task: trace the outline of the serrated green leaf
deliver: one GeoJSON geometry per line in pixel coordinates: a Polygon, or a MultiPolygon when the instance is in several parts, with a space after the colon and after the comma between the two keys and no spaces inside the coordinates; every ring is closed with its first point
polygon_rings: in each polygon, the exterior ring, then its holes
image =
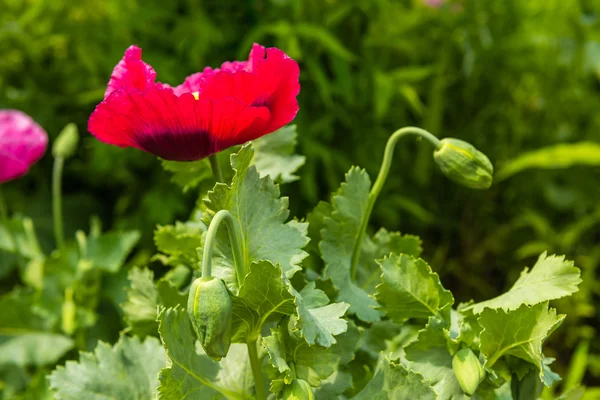
{"type": "Polygon", "coordinates": [[[289,285],[285,280],[281,268],[267,261],[261,261],[251,265],[250,270],[241,286],[237,296],[232,296],[234,316],[232,322],[232,340],[246,343],[248,339],[258,336],[265,322],[272,321],[287,315],[295,314],[295,298],[288,289],[289,285]]]}
{"type": "Polygon", "coordinates": [[[161,370],[159,376],[160,384],[158,388],[159,399],[170,400],[191,399],[205,399],[214,397],[221,391],[214,382],[219,371],[219,365],[204,354],[197,354],[196,337],[187,314],[180,307],[174,308],[162,309],[158,317],[159,325],[159,332],[171,363],[168,367],[161,370]]]}
{"type": "Polygon", "coordinates": [[[381,284],[377,286],[376,298],[388,316],[396,322],[401,323],[410,318],[425,318],[435,315],[440,310],[451,306],[454,301],[452,294],[442,286],[438,275],[432,271],[430,267],[425,261],[404,254],[398,255],[392,254],[378,262],[382,269],[381,284]]]}
{"type": "MultiPolygon", "coordinates": [[[[307,224],[293,220],[285,223],[289,214],[287,198],[280,198],[279,188],[268,176],[260,178],[255,166],[250,166],[253,156],[253,151],[251,145],[245,145],[232,158],[232,167],[236,171],[231,186],[218,182],[205,200],[207,208],[203,220],[208,227],[216,212],[224,209],[229,211],[238,225],[238,240],[242,248],[242,254],[245,266],[263,259],[280,265],[286,276],[290,277],[297,271],[301,269],[299,265],[308,254],[302,249],[308,243],[307,224]]],[[[218,235],[215,248],[216,258],[221,258],[220,263],[233,269],[233,261],[228,237],[225,229],[221,229],[218,235]]]]}
{"type": "Polygon", "coordinates": [[[554,169],[568,168],[575,165],[584,165],[595,166],[600,165],[600,144],[593,142],[581,142],[577,143],[564,143],[539,149],[521,154],[502,167],[495,176],[497,182],[508,178],[522,171],[533,168],[554,169]]]}
{"type": "Polygon", "coordinates": [[[507,311],[500,309],[496,310],[485,308],[478,320],[483,329],[480,336],[480,350],[487,360],[485,366],[490,369],[501,356],[511,355],[529,362],[536,366],[542,380],[544,372],[544,357],[542,353],[542,345],[546,338],[561,324],[565,317],[564,315],[557,315],[555,309],[549,309],[547,302],[531,306],[523,305],[515,310],[507,311]]]}
{"type": "Polygon", "coordinates": [[[390,233],[382,228],[373,238],[365,237],[361,246],[361,254],[357,265],[356,281],[351,280],[351,262],[354,245],[366,210],[371,183],[369,177],[365,171],[354,167],[346,175],[346,180],[332,199],[331,213],[327,216],[321,215],[329,208],[322,206],[318,220],[322,218],[324,226],[321,232],[322,239],[319,245],[325,264],[324,276],[330,278],[339,291],[337,300],[346,302],[350,304],[349,313],[356,314],[358,318],[366,322],[374,322],[380,320],[380,315],[376,308],[379,304],[368,294],[375,289],[380,270],[375,261],[392,252],[400,253],[406,252],[417,257],[421,250],[420,240],[413,236],[404,236],[397,233],[390,233]]]}
{"type": "Polygon", "coordinates": [[[452,363],[453,356],[449,353],[446,335],[446,331],[450,329],[449,324],[444,319],[437,317],[430,317],[428,323],[425,328],[420,331],[416,340],[405,348],[405,356],[408,362],[408,368],[421,374],[434,389],[437,394],[439,400],[466,400],[470,398],[464,394],[457,380],[453,370],[452,363]]]}
{"type": "Polygon", "coordinates": [[[337,342],[334,336],[342,333],[347,330],[347,322],[343,317],[348,309],[349,305],[345,303],[335,303],[326,305],[324,301],[327,297],[323,292],[315,288],[315,283],[311,282],[303,288],[301,292],[299,293],[292,289],[292,293],[294,293],[296,298],[297,316],[296,327],[298,328],[308,344],[312,345],[316,343],[324,347],[329,347],[337,342]]]}
{"type": "Polygon", "coordinates": [[[80,362],[67,361],[64,367],[58,367],[49,377],[51,387],[57,400],[79,400],[83,399],[96,400],[111,398],[122,400],[146,400],[154,397],[158,383],[157,375],[166,362],[165,352],[157,339],[148,337],[144,342],[134,337],[121,336],[118,342],[112,347],[105,343],[100,342],[93,353],[80,353],[80,362]]]}
{"type": "Polygon", "coordinates": [[[435,391],[424,379],[420,374],[414,372],[402,365],[381,357],[374,375],[367,385],[357,396],[352,398],[356,400],[414,400],[412,399],[432,400],[439,399],[435,391]]]}
{"type": "Polygon", "coordinates": [[[186,222],[178,222],[174,225],[159,226],[154,233],[154,241],[159,251],[169,256],[169,264],[175,265],[178,264],[185,264],[194,268],[199,259],[196,249],[202,246],[202,234],[207,231],[203,223],[192,221],[186,222]]]}
{"type": "Polygon", "coordinates": [[[578,290],[578,286],[581,282],[579,269],[573,266],[573,262],[566,260],[564,256],[548,255],[544,252],[539,257],[532,269],[525,268],[518,279],[509,291],[493,299],[474,304],[464,310],[472,309],[474,313],[479,314],[486,308],[496,309],[513,310],[524,304],[532,305],[555,299],[561,298],[573,294],[578,290]]]}
{"type": "Polygon", "coordinates": [[[154,273],[150,270],[146,268],[142,269],[135,267],[129,271],[128,278],[131,285],[127,290],[127,300],[121,306],[124,312],[124,318],[131,328],[132,331],[143,337],[147,335],[156,335],[158,324],[156,320],[158,306],[174,307],[178,304],[187,304],[187,296],[183,295],[174,287],[167,282],[162,280],[157,283],[154,282],[154,273]]]}
{"type": "Polygon", "coordinates": [[[287,361],[287,352],[285,344],[280,332],[273,330],[270,336],[262,337],[261,344],[267,352],[271,366],[277,371],[276,377],[283,380],[284,384],[290,384],[293,378],[292,371],[287,361]]]}
{"type": "Polygon", "coordinates": [[[319,246],[326,266],[324,272],[325,277],[331,279],[339,291],[338,299],[350,304],[349,313],[356,314],[362,321],[373,322],[380,319],[379,314],[375,309],[377,302],[369,296],[369,294],[353,282],[350,275],[351,262],[354,244],[360,228],[362,218],[365,212],[371,182],[365,171],[353,167],[346,175],[346,180],[332,200],[333,210],[330,217],[326,217],[324,221],[325,227],[321,232],[322,240],[319,246]]]}
{"type": "Polygon", "coordinates": [[[111,232],[98,235],[91,235],[87,238],[86,247],[86,254],[81,257],[92,262],[93,266],[106,271],[114,273],[121,268],[126,258],[135,246],[139,240],[141,235],[138,231],[128,231],[124,232],[111,232]]]}
{"type": "Polygon", "coordinates": [[[255,152],[253,162],[261,176],[269,176],[274,182],[288,183],[300,178],[294,174],[305,162],[305,157],[294,154],[297,141],[296,125],[288,125],[272,133],[253,141],[255,152]]]}
{"type": "Polygon", "coordinates": [[[337,370],[340,363],[349,363],[354,357],[354,353],[358,345],[359,333],[357,328],[352,324],[349,330],[339,336],[336,344],[329,348],[318,345],[309,345],[303,338],[293,334],[289,334],[282,325],[278,330],[272,330],[271,335],[262,339],[262,345],[267,351],[270,364],[273,368],[271,391],[276,392],[281,391],[284,385],[289,385],[294,378],[306,380],[312,387],[318,387],[337,370]]]}

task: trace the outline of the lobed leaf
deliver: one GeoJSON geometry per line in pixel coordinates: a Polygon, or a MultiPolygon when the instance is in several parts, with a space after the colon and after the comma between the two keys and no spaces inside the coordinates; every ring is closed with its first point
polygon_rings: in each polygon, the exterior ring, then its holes
{"type": "MultiPolygon", "coordinates": [[[[300,263],[308,255],[302,248],[308,243],[307,224],[294,221],[285,222],[289,214],[287,198],[280,198],[279,188],[268,176],[261,178],[255,166],[251,166],[253,151],[251,145],[245,145],[232,158],[232,166],[235,172],[231,186],[218,182],[205,200],[207,208],[203,220],[208,227],[216,212],[224,209],[229,210],[238,225],[238,240],[241,245],[245,265],[262,260],[267,260],[274,264],[279,264],[286,275],[290,277],[300,269],[300,263]]],[[[221,258],[220,263],[233,269],[233,261],[227,232],[223,228],[218,235],[216,243],[216,257],[221,258]]]]}
{"type": "Polygon", "coordinates": [[[532,305],[567,296],[576,292],[581,281],[579,269],[574,266],[572,261],[566,260],[564,256],[548,255],[544,252],[539,257],[532,269],[525,268],[518,279],[510,290],[493,299],[473,304],[463,310],[471,310],[478,315],[483,312],[485,308],[511,310],[517,309],[522,305],[532,305]]]}
{"type": "Polygon", "coordinates": [[[409,369],[401,364],[395,363],[381,356],[374,375],[367,385],[357,396],[353,397],[354,400],[411,400],[415,399],[430,400],[439,399],[433,388],[427,383],[421,375],[409,369]]]}
{"type": "Polygon", "coordinates": [[[240,288],[237,296],[232,296],[234,316],[232,322],[232,340],[245,343],[248,339],[258,336],[265,322],[274,320],[286,315],[291,315],[295,313],[295,297],[289,292],[289,284],[285,280],[281,268],[267,261],[261,261],[250,266],[250,271],[246,276],[244,282],[240,288]]]}
{"type": "Polygon", "coordinates": [[[100,342],[93,353],[80,353],[80,362],[67,361],[64,367],[59,367],[49,376],[50,386],[57,400],[100,400],[110,398],[122,400],[145,400],[155,397],[158,382],[157,375],[166,362],[165,353],[158,340],[150,337],[142,341],[134,337],[121,336],[117,343],[112,347],[105,343],[100,342]]]}
{"type": "Polygon", "coordinates": [[[449,308],[454,302],[452,294],[441,285],[438,275],[432,271],[430,267],[425,261],[404,254],[398,255],[393,254],[378,262],[383,272],[381,279],[382,283],[378,286],[375,296],[388,316],[398,323],[402,322],[410,318],[425,318],[435,315],[439,310],[449,308]]]}
{"type": "Polygon", "coordinates": [[[486,308],[481,314],[478,321],[483,329],[480,336],[480,350],[487,360],[485,366],[490,369],[501,356],[511,355],[529,362],[536,366],[540,374],[540,379],[544,380],[544,357],[542,353],[542,345],[545,340],[564,320],[565,315],[556,315],[556,309],[548,309],[548,301],[533,306],[523,305],[514,310],[508,311],[501,309],[494,310],[486,308]]]}

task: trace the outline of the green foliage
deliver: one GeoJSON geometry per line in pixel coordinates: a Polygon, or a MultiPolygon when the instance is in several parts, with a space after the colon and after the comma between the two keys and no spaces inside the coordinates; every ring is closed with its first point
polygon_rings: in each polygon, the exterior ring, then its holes
{"type": "Polygon", "coordinates": [[[532,151],[521,154],[516,158],[504,165],[497,175],[497,179],[502,180],[506,179],[518,173],[528,169],[538,168],[545,169],[562,169],[571,167],[577,165],[583,165],[596,166],[600,165],[600,144],[592,142],[580,142],[582,143],[565,144],[561,144],[532,151]]]}
{"type": "MultiPolygon", "coordinates": [[[[0,0],[0,107],[25,110],[54,137],[71,122],[81,131],[81,144],[65,167],[64,188],[66,248],[54,252],[49,186],[51,151],[22,179],[2,185],[10,218],[0,222],[0,398],[92,398],[89,384],[98,396],[158,398],[252,398],[257,396],[245,344],[234,344],[218,365],[200,350],[184,311],[189,282],[196,278],[207,225],[216,211],[227,208],[239,223],[249,276],[265,299],[282,296],[285,312],[273,313],[249,329],[271,339],[277,331],[281,358],[288,368],[269,376],[280,394],[295,378],[310,382],[316,399],[364,397],[401,398],[406,388],[442,399],[466,398],[453,372],[452,361],[457,351],[469,348],[487,368],[473,399],[592,399],[598,397],[600,343],[597,339],[600,196],[598,158],[600,53],[598,9],[594,1],[556,0],[448,1],[440,8],[427,7],[421,0],[340,1],[292,0],[197,2],[82,1],[78,2],[0,0]],[[235,171],[225,165],[236,147],[218,155],[226,182],[215,186],[207,159],[193,163],[161,163],[141,151],[106,146],[85,133],[88,116],[102,98],[111,71],[128,46],[137,42],[164,82],[175,85],[207,65],[215,67],[225,60],[245,59],[253,41],[282,49],[301,64],[300,111],[292,126],[258,140],[235,158],[235,171]],[[475,145],[498,167],[492,189],[480,193],[459,189],[435,170],[429,146],[407,140],[399,146],[385,187],[373,210],[354,276],[349,265],[367,198],[388,134],[402,125],[420,125],[441,137],[455,137],[475,145]],[[159,391],[148,383],[112,392],[122,380],[107,374],[125,370],[136,379],[150,351],[133,364],[116,358],[155,340],[135,337],[160,336],[170,356],[162,371],[159,391]],[[103,376],[100,355],[75,354],[96,349],[116,364],[103,376]],[[67,363],[50,376],[60,378],[49,391],[46,376],[53,367],[67,363]],[[97,214],[109,233],[87,222],[97,214]],[[530,344],[500,351],[517,338],[530,344]],[[475,300],[452,308],[449,292],[458,301],[475,300]],[[569,315],[554,332],[560,313],[569,315]],[[519,276],[521,265],[535,265],[519,276]],[[157,308],[163,308],[158,331],[157,308]]],[[[236,286],[230,248],[223,228],[215,250],[214,273],[226,280],[236,296],[250,296],[247,304],[255,307],[259,292],[236,286]]],[[[267,345],[260,357],[266,374],[272,366],[267,345]]],[[[248,309],[243,321],[261,317],[248,309]]]]}
{"type": "Polygon", "coordinates": [[[398,256],[392,255],[383,259],[380,263],[382,271],[382,284],[378,286],[376,297],[386,312],[387,316],[396,322],[401,323],[410,318],[426,318],[435,314],[453,305],[454,301],[451,293],[442,287],[438,275],[432,272],[430,267],[421,259],[416,259],[404,254],[398,256]]]}
{"type": "Polygon", "coordinates": [[[60,367],[49,376],[50,387],[55,390],[54,394],[57,400],[82,399],[100,399],[109,397],[127,400],[139,400],[151,398],[156,394],[156,388],[158,384],[157,374],[164,365],[166,361],[164,350],[156,338],[148,338],[142,342],[136,338],[123,337],[112,347],[105,343],[100,342],[93,353],[80,353],[80,362],[68,361],[64,367],[60,367]]]}
{"type": "MultiPolygon", "coordinates": [[[[241,244],[243,258],[246,265],[263,259],[279,265],[289,278],[300,269],[299,264],[308,254],[301,249],[309,242],[306,235],[307,225],[294,220],[285,222],[289,215],[287,198],[281,198],[279,187],[267,176],[261,178],[256,168],[251,164],[254,154],[251,146],[247,145],[231,158],[231,165],[235,173],[232,184],[217,183],[205,200],[206,208],[203,221],[208,226],[212,218],[219,210],[228,210],[239,225],[239,235],[238,240],[241,244]]],[[[224,229],[218,238],[216,249],[221,255],[219,264],[233,269],[233,262],[228,237],[224,229]]]]}

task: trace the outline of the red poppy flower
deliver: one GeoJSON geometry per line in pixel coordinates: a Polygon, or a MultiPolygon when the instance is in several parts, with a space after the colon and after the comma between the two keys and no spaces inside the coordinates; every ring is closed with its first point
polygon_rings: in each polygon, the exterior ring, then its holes
{"type": "Polygon", "coordinates": [[[186,78],[183,84],[173,87],[155,81],[156,73],[152,67],[141,60],[142,50],[135,45],[128,48],[123,58],[114,69],[103,100],[91,115],[88,124],[89,131],[101,141],[122,147],[134,147],[167,160],[184,161],[198,160],[234,145],[242,144],[272,132],[292,121],[298,110],[297,96],[300,90],[298,64],[278,48],[266,48],[254,43],[248,61],[227,62],[217,69],[207,68],[186,78]]]}
{"type": "Polygon", "coordinates": [[[0,110],[0,183],[12,180],[20,177],[26,174],[31,166],[37,162],[43,155],[46,151],[48,140],[46,132],[26,114],[16,110],[0,110]]]}

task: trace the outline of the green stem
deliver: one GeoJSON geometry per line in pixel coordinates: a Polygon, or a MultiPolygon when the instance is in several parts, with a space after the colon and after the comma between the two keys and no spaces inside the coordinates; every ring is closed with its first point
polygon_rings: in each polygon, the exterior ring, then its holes
{"type": "Polygon", "coordinates": [[[57,156],[54,160],[52,183],[53,207],[53,212],[54,234],[56,243],[59,250],[63,250],[64,246],[64,237],[62,211],[62,194],[61,190],[62,186],[62,172],[64,164],[64,157],[57,156]]]}
{"type": "Polygon", "coordinates": [[[12,231],[11,227],[9,223],[8,210],[3,193],[1,186],[0,187],[0,222],[2,222],[7,226],[5,226],[8,237],[11,241],[14,248],[15,254],[17,254],[19,265],[21,262],[21,256],[16,238],[12,231]]]}
{"type": "Polygon", "coordinates": [[[223,175],[220,166],[218,162],[217,154],[213,154],[209,156],[209,159],[214,178],[218,182],[224,182],[223,175]]]}
{"type": "Polygon", "coordinates": [[[232,250],[234,261],[238,285],[240,287],[246,274],[245,267],[242,256],[242,250],[238,238],[236,222],[230,212],[226,210],[221,210],[216,213],[211,222],[207,232],[206,239],[204,244],[202,262],[202,277],[210,277],[212,273],[212,254],[217,232],[222,221],[226,221],[230,243],[232,250]]]}
{"type": "Polygon", "coordinates": [[[388,140],[385,148],[383,160],[376,180],[369,194],[368,199],[367,206],[362,218],[360,228],[354,244],[351,262],[351,278],[356,281],[356,272],[362,244],[373,207],[386,181],[391,165],[393,158],[393,153],[396,145],[400,138],[410,135],[416,135],[425,138],[434,146],[436,150],[441,147],[441,143],[439,139],[429,132],[420,128],[414,127],[404,127],[394,132],[388,140]]]}
{"type": "Polygon", "coordinates": [[[255,383],[255,388],[256,396],[257,400],[267,400],[265,389],[264,377],[263,375],[259,357],[258,358],[257,345],[257,340],[252,340],[247,343],[248,352],[253,375],[255,383]]]}

